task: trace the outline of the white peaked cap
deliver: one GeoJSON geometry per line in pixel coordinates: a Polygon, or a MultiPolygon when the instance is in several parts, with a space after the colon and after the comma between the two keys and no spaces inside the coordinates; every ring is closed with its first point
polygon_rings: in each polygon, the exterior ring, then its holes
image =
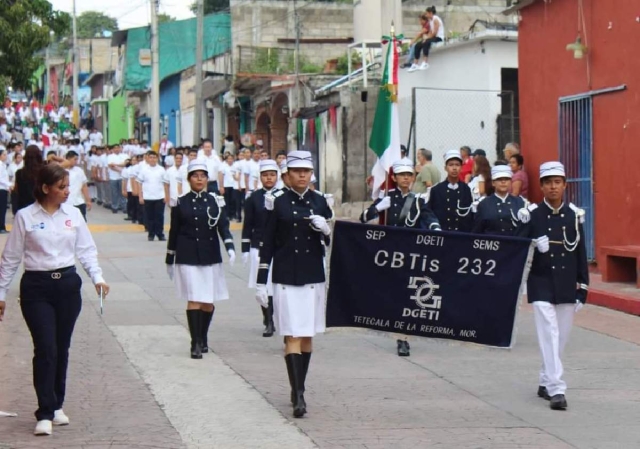
{"type": "Polygon", "coordinates": [[[203,171],[208,174],[208,169],[206,164],[204,161],[196,159],[196,160],[190,162],[188,166],[188,174],[189,174],[195,171],[203,171]]]}
{"type": "Polygon", "coordinates": [[[287,156],[287,165],[288,169],[297,168],[302,168],[309,169],[313,170],[313,161],[311,153],[307,151],[290,151],[287,156]]]}
{"type": "Polygon", "coordinates": [[[414,168],[412,164],[407,161],[400,160],[400,161],[395,162],[392,167],[393,169],[393,173],[395,174],[408,173],[414,173],[414,168]]]}
{"type": "Polygon", "coordinates": [[[565,168],[563,164],[557,161],[547,162],[543,163],[540,167],[540,179],[551,176],[557,176],[566,177],[565,168]]]}
{"type": "Polygon", "coordinates": [[[260,172],[260,173],[268,171],[274,171],[278,172],[279,168],[277,164],[274,160],[268,159],[266,160],[261,160],[259,164],[260,172]]]}
{"type": "Polygon", "coordinates": [[[506,165],[498,165],[500,166],[495,166],[491,168],[491,172],[492,180],[502,179],[503,178],[507,178],[511,179],[513,175],[512,171],[510,167],[506,165]]]}
{"type": "Polygon", "coordinates": [[[450,150],[445,153],[445,158],[444,156],[445,165],[449,160],[454,159],[459,159],[462,163],[462,159],[463,160],[461,155],[460,150],[456,149],[452,150],[450,150]]]}

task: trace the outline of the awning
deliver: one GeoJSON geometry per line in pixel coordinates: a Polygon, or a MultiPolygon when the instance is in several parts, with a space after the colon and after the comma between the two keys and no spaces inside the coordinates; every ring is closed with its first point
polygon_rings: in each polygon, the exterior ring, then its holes
{"type": "Polygon", "coordinates": [[[214,79],[206,78],[202,83],[202,99],[214,99],[229,90],[231,83],[229,80],[223,79],[214,79]]]}
{"type": "Polygon", "coordinates": [[[114,31],[112,35],[111,42],[111,46],[114,47],[118,47],[126,43],[127,41],[128,31],[130,30],[127,29],[123,30],[114,31]]]}
{"type": "Polygon", "coordinates": [[[512,6],[502,12],[502,14],[507,15],[511,14],[520,10],[534,3],[537,0],[515,0],[512,2],[512,6]]]}
{"type": "Polygon", "coordinates": [[[103,98],[99,98],[92,100],[90,104],[92,105],[97,104],[101,104],[110,102],[108,101],[110,100],[103,98]]]}
{"type": "Polygon", "coordinates": [[[138,123],[149,123],[151,122],[151,118],[149,117],[139,117],[137,120],[138,123]]]}

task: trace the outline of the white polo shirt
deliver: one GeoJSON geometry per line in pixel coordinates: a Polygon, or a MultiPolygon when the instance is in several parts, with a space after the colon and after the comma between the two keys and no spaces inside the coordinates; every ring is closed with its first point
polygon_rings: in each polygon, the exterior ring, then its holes
{"type": "Polygon", "coordinates": [[[87,178],[83,170],[79,167],[75,166],[69,170],[69,189],[70,193],[68,199],[66,203],[73,206],[78,206],[86,203],[82,194],[82,190],[83,186],[87,183],[87,178]]]}
{"type": "Polygon", "coordinates": [[[137,178],[138,182],[142,185],[143,200],[160,200],[165,198],[164,183],[166,175],[166,172],[164,168],[158,165],[152,166],[148,165],[140,169],[137,178]]]}

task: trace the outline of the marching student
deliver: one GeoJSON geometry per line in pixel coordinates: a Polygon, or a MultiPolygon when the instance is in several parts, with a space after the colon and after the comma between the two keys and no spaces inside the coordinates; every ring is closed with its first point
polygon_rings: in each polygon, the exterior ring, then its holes
{"type": "Polygon", "coordinates": [[[233,239],[229,229],[229,222],[222,197],[207,192],[208,180],[208,169],[204,161],[196,160],[188,164],[188,175],[191,191],[178,199],[177,205],[171,209],[171,224],[166,258],[167,272],[170,278],[175,281],[178,296],[188,304],[186,312],[191,339],[191,359],[202,359],[202,353],[208,353],[208,331],[215,309],[215,302],[229,299],[229,294],[222,265],[222,259],[218,234],[223,241],[229,257],[229,264],[233,265],[235,258],[233,239]]]}
{"type": "MultiPolygon", "coordinates": [[[[182,187],[183,179],[181,178],[182,174],[181,167],[182,169],[183,153],[178,153],[172,156],[172,165],[166,170],[165,183],[165,197],[169,197],[169,206],[174,207],[177,203],[178,198],[182,195],[182,187]]],[[[168,155],[165,161],[170,157],[168,155]]],[[[171,147],[170,151],[174,149],[171,147]]]]}
{"type": "Polygon", "coordinates": [[[512,176],[512,172],[510,167],[502,165],[491,168],[491,173],[492,183],[494,190],[493,194],[483,199],[479,203],[475,203],[472,209],[477,208],[474,219],[473,233],[498,235],[514,235],[520,226],[520,222],[518,218],[518,211],[526,206],[523,199],[509,194],[512,176]]]}
{"type": "Polygon", "coordinates": [[[309,190],[313,166],[311,153],[304,151],[291,151],[287,157],[287,167],[292,189],[277,192],[265,202],[266,209],[271,209],[263,235],[263,245],[260,251],[260,263],[258,269],[256,298],[264,308],[269,305],[267,285],[270,265],[272,268],[274,318],[279,334],[285,337],[285,359],[290,383],[294,417],[301,418],[306,412],[306,403],[304,398],[305,382],[312,351],[312,337],[325,331],[325,279],[323,239],[332,233],[328,221],[333,215],[324,197],[309,190]]]}
{"type": "Polygon", "coordinates": [[[25,270],[20,283],[20,308],[34,342],[33,381],[38,401],[38,408],[35,414],[37,421],[35,435],[51,435],[53,425],[69,425],[69,419],[62,410],[65,397],[69,350],[74,326],[82,305],[81,290],[82,280],[76,271],[75,262],[76,257],[93,282],[98,293],[108,294],[109,286],[105,283],[98,261],[96,245],[79,210],[65,203],[69,195],[69,174],[62,166],[56,164],[43,167],[37,174],[34,191],[36,202],[18,211],[0,261],[0,322],[6,308],[5,299],[11,282],[23,260],[25,270]]]}
{"type": "Polygon", "coordinates": [[[290,184],[288,178],[286,160],[279,164],[279,170],[280,168],[279,174],[280,174],[278,182],[277,182],[275,187],[277,190],[288,189],[290,184]]]}
{"type": "MultiPolygon", "coordinates": [[[[428,205],[428,194],[417,195],[411,192],[411,187],[415,179],[413,163],[407,159],[402,159],[393,164],[393,178],[398,188],[390,190],[388,194],[377,200],[360,215],[360,222],[365,223],[378,218],[380,213],[386,212],[386,225],[391,226],[428,229],[433,230],[442,230],[437,218],[428,205]]],[[[407,337],[398,335],[397,344],[397,350],[398,356],[405,357],[410,356],[410,345],[407,337]]]]}
{"type": "Polygon", "coordinates": [[[164,230],[164,214],[165,204],[169,204],[169,200],[165,194],[164,183],[166,174],[165,169],[158,164],[158,154],[150,150],[147,154],[147,159],[148,165],[141,168],[137,176],[137,181],[141,184],[141,188],[139,192],[139,204],[143,206],[145,211],[145,224],[147,228],[148,236],[148,241],[153,241],[155,236],[160,241],[165,241],[164,230]]]}
{"type": "Polygon", "coordinates": [[[574,314],[581,309],[587,298],[589,275],[585,245],[585,237],[582,224],[585,212],[571,203],[567,204],[562,199],[567,186],[564,166],[559,162],[545,162],[540,167],[540,183],[544,199],[541,203],[531,205],[519,212],[519,216],[524,225],[518,233],[521,236],[535,239],[537,249],[534,256],[527,284],[528,301],[533,304],[534,316],[540,349],[543,361],[539,379],[538,396],[550,401],[550,408],[554,410],[563,410],[567,408],[565,394],[567,386],[563,378],[563,366],[561,358],[571,330],[574,314]]]}
{"type": "MultiPolygon", "coordinates": [[[[262,160],[260,164],[260,175],[262,187],[250,194],[245,203],[245,218],[242,231],[242,257],[244,265],[250,260],[249,288],[255,288],[258,270],[258,266],[260,262],[259,253],[264,228],[266,224],[268,212],[265,208],[265,195],[273,195],[278,175],[278,167],[274,160],[262,160]]],[[[275,331],[273,319],[273,287],[270,277],[267,282],[268,302],[268,307],[261,307],[264,328],[263,337],[272,337],[275,331]]]]}
{"type": "Polygon", "coordinates": [[[436,215],[443,230],[448,231],[470,232],[473,226],[472,205],[472,194],[470,189],[467,184],[459,180],[461,170],[463,163],[463,159],[459,150],[451,150],[446,152],[445,157],[445,168],[448,178],[432,187],[430,191],[429,204],[432,210],[436,215]]]}

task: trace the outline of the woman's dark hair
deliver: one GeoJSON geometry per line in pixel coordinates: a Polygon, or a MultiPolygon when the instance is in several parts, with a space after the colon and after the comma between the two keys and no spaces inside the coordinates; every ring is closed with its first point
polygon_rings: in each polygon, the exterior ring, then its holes
{"type": "Polygon", "coordinates": [[[23,169],[27,179],[31,181],[35,181],[39,171],[44,165],[42,154],[42,152],[38,146],[34,145],[29,145],[26,149],[24,157],[24,164],[23,169]]]}
{"type": "Polygon", "coordinates": [[[436,13],[436,8],[435,6],[431,6],[426,9],[426,11],[435,15],[436,13]]]}
{"type": "Polygon", "coordinates": [[[522,155],[520,154],[515,154],[509,159],[515,159],[519,167],[522,167],[524,163],[524,159],[522,155]]]}
{"type": "Polygon", "coordinates": [[[43,186],[52,186],[69,176],[68,171],[61,166],[56,164],[52,165],[46,165],[41,168],[37,175],[37,178],[33,193],[35,198],[38,202],[42,202],[47,197],[43,190],[43,186]]]}
{"type": "Polygon", "coordinates": [[[476,175],[482,175],[484,179],[485,193],[488,196],[492,194],[494,190],[491,181],[491,167],[489,162],[487,158],[483,156],[476,156],[475,161],[476,170],[476,175]]]}

